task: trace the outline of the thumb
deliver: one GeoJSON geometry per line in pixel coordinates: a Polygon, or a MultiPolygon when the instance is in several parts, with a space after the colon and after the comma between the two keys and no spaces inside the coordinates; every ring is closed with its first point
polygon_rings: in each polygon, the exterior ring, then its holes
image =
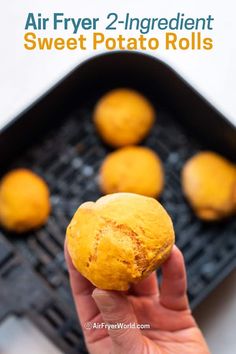
{"type": "Polygon", "coordinates": [[[113,349],[112,354],[126,354],[139,352],[143,352],[142,350],[144,343],[141,332],[137,327],[137,319],[135,315],[134,310],[130,302],[127,297],[122,294],[111,291],[107,291],[98,289],[95,289],[92,295],[101,313],[103,320],[108,324],[113,326],[113,328],[108,328],[108,332],[112,342],[113,349]],[[114,325],[118,326],[115,329],[114,326],[114,325]]]}

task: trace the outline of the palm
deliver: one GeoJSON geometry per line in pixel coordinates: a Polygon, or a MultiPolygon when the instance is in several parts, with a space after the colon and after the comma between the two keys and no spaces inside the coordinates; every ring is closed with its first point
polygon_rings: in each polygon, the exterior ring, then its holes
{"type": "Polygon", "coordinates": [[[157,345],[156,353],[169,353],[173,354],[186,353],[208,353],[204,345],[202,347],[202,335],[197,326],[193,318],[189,309],[181,310],[171,310],[161,304],[160,297],[155,295],[150,297],[146,296],[141,298],[132,297],[131,300],[133,304],[138,321],[138,323],[149,323],[152,329],[144,331],[143,335],[157,345]],[[206,351],[202,351],[204,347],[206,351]]]}
{"type": "Polygon", "coordinates": [[[69,259],[68,262],[72,288],[78,313],[83,328],[86,322],[95,323],[126,323],[135,322],[139,324],[149,324],[151,328],[142,330],[139,334],[133,348],[129,345],[126,349],[122,349],[122,343],[128,342],[130,338],[135,334],[131,332],[139,330],[122,331],[116,330],[111,332],[106,329],[96,329],[84,330],[85,338],[90,354],[110,353],[129,354],[127,353],[180,354],[209,354],[208,349],[203,337],[192,316],[188,304],[188,300],[186,294],[186,280],[183,260],[179,251],[176,248],[171,257],[162,268],[163,280],[160,292],[154,273],[140,283],[132,287],[130,291],[125,295],[113,292],[104,292],[106,296],[111,296],[117,299],[118,308],[113,311],[111,315],[107,314],[105,320],[102,316],[91,296],[94,288],[91,284],[75,271],[69,259]],[[118,350],[114,350],[113,343],[111,337],[118,342],[118,350]]]}
{"type": "MultiPolygon", "coordinates": [[[[144,347],[147,353],[163,353],[174,354],[185,353],[198,354],[209,353],[203,340],[203,337],[192,316],[190,310],[176,311],[168,309],[160,303],[158,295],[150,296],[136,297],[132,295],[128,297],[132,304],[137,317],[138,323],[149,324],[151,329],[146,329],[142,331],[144,339],[144,347]]],[[[107,329],[101,330],[91,330],[89,331],[87,340],[89,348],[92,354],[103,353],[111,353],[111,341],[107,329]]],[[[103,321],[101,314],[99,314],[93,320],[93,322],[102,323],[103,321]]]]}

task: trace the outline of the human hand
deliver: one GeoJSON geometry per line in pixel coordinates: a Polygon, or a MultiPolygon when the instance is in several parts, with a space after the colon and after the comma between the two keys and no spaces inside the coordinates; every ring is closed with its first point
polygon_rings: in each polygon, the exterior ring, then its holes
{"type": "Polygon", "coordinates": [[[183,255],[175,245],[170,256],[162,266],[163,281],[159,289],[155,272],[138,284],[133,285],[129,291],[125,293],[113,291],[108,291],[97,289],[74,268],[67,250],[65,246],[65,254],[70,277],[70,282],[75,303],[88,350],[92,354],[137,354],[210,354],[209,350],[202,334],[191,314],[186,292],[186,276],[183,255]],[[112,324],[150,324],[150,329],[129,328],[109,329],[104,328],[98,329],[86,329],[86,323],[105,323],[112,324]]]}

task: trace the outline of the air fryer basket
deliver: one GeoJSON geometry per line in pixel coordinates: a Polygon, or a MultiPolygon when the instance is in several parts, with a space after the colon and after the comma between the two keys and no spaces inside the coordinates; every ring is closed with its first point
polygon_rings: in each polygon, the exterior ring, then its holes
{"type": "Polygon", "coordinates": [[[155,150],[162,159],[165,170],[165,187],[161,200],[172,217],[176,233],[176,242],[183,252],[186,261],[188,280],[188,294],[192,308],[199,304],[236,265],[236,222],[233,218],[220,223],[208,224],[197,219],[183,196],[180,183],[180,172],[183,165],[188,158],[201,149],[214,149],[232,160],[236,155],[236,129],[218,112],[169,67],[161,61],[146,55],[128,52],[115,52],[94,57],[79,66],[5,128],[0,134],[0,151],[5,151],[0,160],[1,175],[11,168],[20,166],[29,167],[42,176],[48,182],[51,191],[52,213],[46,225],[41,229],[22,236],[9,234],[3,229],[0,234],[0,320],[10,313],[28,316],[60,347],[67,353],[86,352],[72,302],[63,252],[63,246],[66,226],[79,204],[88,200],[95,200],[101,196],[97,183],[98,171],[103,159],[110,150],[96,134],[92,120],[92,114],[94,105],[101,94],[115,87],[132,87],[144,93],[153,102],[157,113],[155,126],[143,144],[155,150]]]}

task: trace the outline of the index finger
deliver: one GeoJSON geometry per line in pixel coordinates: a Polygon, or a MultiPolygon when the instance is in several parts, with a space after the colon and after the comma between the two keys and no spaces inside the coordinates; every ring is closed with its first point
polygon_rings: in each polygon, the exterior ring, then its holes
{"type": "Polygon", "coordinates": [[[149,276],[138,283],[136,284],[132,284],[132,285],[129,291],[132,295],[139,296],[151,296],[158,295],[159,291],[158,287],[158,283],[157,276],[155,272],[152,272],[149,276]]]}
{"type": "Polygon", "coordinates": [[[163,280],[162,281],[160,295],[160,301],[162,305],[169,309],[174,310],[184,310],[189,308],[189,305],[187,295],[187,284],[185,267],[184,260],[183,256],[180,250],[175,246],[174,246],[171,254],[167,261],[163,264],[162,269],[163,280]]]}

